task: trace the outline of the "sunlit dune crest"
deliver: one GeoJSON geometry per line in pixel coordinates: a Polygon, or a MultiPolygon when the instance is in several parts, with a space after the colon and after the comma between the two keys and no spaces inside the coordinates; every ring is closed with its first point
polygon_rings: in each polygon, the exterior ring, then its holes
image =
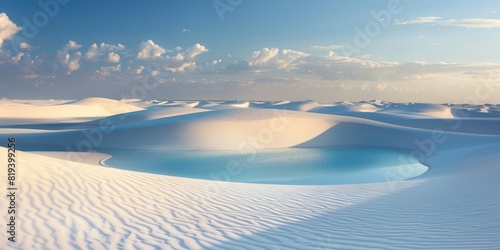
{"type": "MultiPolygon", "coordinates": [[[[389,248],[393,246],[411,249],[495,249],[499,244],[500,221],[498,191],[498,180],[500,176],[500,107],[496,105],[397,103],[381,101],[319,103],[314,101],[181,101],[124,99],[119,101],[102,98],[90,98],[78,101],[43,101],[0,100],[0,141],[15,137],[18,142],[18,160],[19,200],[17,241],[13,243],[2,237],[0,242],[11,249],[72,249],[76,246],[87,249],[315,249],[389,248]],[[406,163],[383,172],[382,181],[344,184],[290,184],[242,183],[237,177],[243,170],[234,167],[265,162],[267,168],[278,163],[285,176],[287,167],[314,157],[321,162],[323,155],[314,153],[345,147],[353,149],[361,147],[402,152],[397,161],[406,163]],[[137,170],[131,171],[104,165],[115,154],[131,152],[139,155],[143,150],[171,155],[191,153],[205,155],[207,170],[213,157],[230,155],[221,171],[209,173],[207,179],[182,177],[137,170]],[[262,153],[252,159],[248,152],[262,153]],[[417,172],[417,164],[427,169],[417,172]],[[280,157],[280,149],[288,154],[280,157]],[[304,156],[293,152],[309,152],[304,156]]],[[[1,147],[0,159],[6,159],[7,148],[1,147]]],[[[158,159],[135,159],[145,165],[158,159]]],[[[0,199],[0,207],[8,207],[8,199],[0,199]]],[[[379,161],[386,162],[381,153],[379,161]]]]}

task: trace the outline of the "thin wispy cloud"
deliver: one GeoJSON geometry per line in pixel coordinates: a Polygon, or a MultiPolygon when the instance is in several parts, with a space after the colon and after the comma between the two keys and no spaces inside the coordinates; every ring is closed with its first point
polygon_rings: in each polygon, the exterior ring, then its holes
{"type": "Polygon", "coordinates": [[[466,28],[500,28],[500,19],[483,19],[479,18],[457,19],[450,19],[444,20],[442,17],[429,16],[425,17],[420,17],[414,18],[407,20],[396,20],[395,24],[400,25],[423,24],[431,24],[437,26],[459,27],[466,28]]]}
{"type": "Polygon", "coordinates": [[[325,45],[327,46],[319,45],[308,46],[307,50],[323,50],[323,51],[338,50],[342,48],[342,46],[340,45],[325,45]]]}
{"type": "Polygon", "coordinates": [[[398,25],[418,24],[437,23],[441,18],[442,17],[429,16],[425,17],[420,17],[414,18],[404,21],[401,20],[397,20],[394,22],[398,25]]]}
{"type": "Polygon", "coordinates": [[[446,26],[452,26],[468,28],[500,28],[500,19],[479,19],[475,18],[477,19],[452,19],[441,22],[441,25],[446,26]]]}
{"type": "Polygon", "coordinates": [[[226,73],[244,76],[247,72],[259,73],[272,72],[277,76],[293,73],[301,77],[312,76],[316,79],[320,79],[324,81],[341,81],[345,80],[356,81],[391,81],[418,80],[434,78],[448,78],[458,76],[465,80],[465,73],[473,78],[477,76],[487,75],[495,72],[500,72],[500,64],[488,63],[475,63],[463,64],[444,62],[432,63],[417,61],[402,63],[394,61],[384,61],[370,60],[366,58],[361,58],[341,56],[331,52],[324,56],[312,55],[304,52],[285,49],[271,48],[264,48],[259,51],[254,52],[243,60],[236,60],[227,65],[223,66],[223,72],[226,73]]]}

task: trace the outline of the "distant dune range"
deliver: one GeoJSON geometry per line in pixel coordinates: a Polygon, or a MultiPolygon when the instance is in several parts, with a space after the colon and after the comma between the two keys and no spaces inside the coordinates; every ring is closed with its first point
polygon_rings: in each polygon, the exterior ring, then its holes
{"type": "MultiPolygon", "coordinates": [[[[50,106],[41,106],[31,107],[27,105],[12,106],[2,105],[7,112],[1,112],[0,120],[13,119],[24,120],[28,124],[17,125],[24,131],[10,131],[29,145],[39,145],[46,146],[48,140],[53,147],[76,146],[81,140],[90,140],[79,129],[99,129],[99,123],[113,128],[113,133],[103,133],[103,140],[94,148],[119,149],[175,150],[238,150],[241,146],[242,141],[247,141],[249,136],[265,138],[258,144],[260,148],[314,147],[353,145],[366,145],[417,149],[415,138],[431,138],[435,129],[446,131],[448,140],[440,146],[444,149],[474,142],[495,142],[500,132],[497,119],[474,115],[473,111],[481,108],[452,107],[444,105],[420,104],[395,104],[378,102],[353,104],[348,102],[321,105],[313,101],[297,102],[284,101],[280,102],[172,102],[126,103],[100,98],[90,98],[85,100],[50,106]],[[454,121],[453,113],[457,110],[465,111],[469,117],[454,121]],[[479,138],[478,134],[488,135],[488,138],[479,138]],[[76,124],[70,122],[72,118],[79,120],[76,124]],[[59,123],[50,124],[50,119],[53,119],[59,123]],[[37,118],[48,119],[40,123],[37,118]],[[89,118],[96,119],[85,122],[81,121],[89,118]],[[23,129],[37,129],[32,131],[23,129]]],[[[500,114],[500,107],[488,107],[487,112],[476,111],[476,113],[500,114]]]]}
{"type": "MultiPolygon", "coordinates": [[[[0,244],[15,249],[88,249],[276,249],[497,249],[500,241],[500,105],[396,103],[380,101],[321,103],[313,101],[171,101],[113,100],[101,98],[89,98],[80,101],[0,100],[0,139],[5,147],[8,137],[15,137],[21,150],[18,154],[19,164],[19,213],[18,242],[12,243],[2,236],[0,244]],[[334,147],[332,146],[368,146],[404,149],[422,156],[422,163],[430,167],[429,172],[406,181],[347,185],[300,186],[230,183],[142,173],[103,167],[98,162],[109,156],[97,153],[102,149],[220,151],[224,150],[334,147]],[[95,151],[78,162],[69,161],[67,148],[95,151]]],[[[6,159],[6,149],[0,147],[0,159],[6,159]]],[[[7,207],[7,199],[0,199],[0,207],[7,207]]],[[[0,188],[5,189],[3,180],[0,188]]]]}

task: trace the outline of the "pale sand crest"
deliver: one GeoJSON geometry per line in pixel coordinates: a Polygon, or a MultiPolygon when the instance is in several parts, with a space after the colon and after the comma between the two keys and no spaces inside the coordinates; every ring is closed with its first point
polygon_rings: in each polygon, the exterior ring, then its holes
{"type": "MultiPolygon", "coordinates": [[[[446,130],[447,140],[435,142],[433,153],[423,161],[431,168],[426,174],[411,180],[368,184],[317,186],[298,186],[232,183],[174,177],[127,171],[99,166],[99,161],[106,156],[98,155],[83,158],[84,162],[77,163],[66,160],[68,153],[19,152],[17,243],[8,242],[5,234],[0,240],[1,245],[13,249],[361,249],[496,249],[500,244],[500,192],[498,181],[500,177],[500,108],[493,105],[474,109],[459,105],[394,104],[386,102],[320,104],[309,101],[302,104],[298,102],[230,102],[226,107],[224,102],[154,102],[132,100],[121,104],[139,108],[130,110],[132,119],[117,120],[120,112],[106,108],[84,109],[93,120],[70,124],[63,130],[54,115],[39,113],[40,118],[53,120],[54,124],[29,121],[16,128],[14,121],[31,117],[25,113],[3,113],[10,105],[2,105],[0,139],[6,142],[6,137],[16,136],[21,143],[52,146],[73,145],[84,138],[78,125],[90,130],[101,119],[110,116],[116,121],[116,130],[106,135],[102,146],[113,148],[135,148],[216,150],[237,148],[237,144],[249,136],[258,136],[262,129],[272,129],[270,123],[286,120],[289,124],[275,133],[274,138],[265,148],[353,145],[387,146],[419,150],[414,140],[432,139],[436,132],[446,130]],[[449,117],[461,109],[490,116],[473,115],[469,118],[449,117]],[[288,105],[292,110],[284,112],[282,105],[288,105]]],[[[82,103],[59,104],[65,109],[77,108],[81,105],[93,107],[113,100],[89,99],[82,103]]],[[[0,159],[6,159],[6,148],[0,148],[0,159]]],[[[0,208],[8,207],[5,197],[0,200],[0,208]]],[[[2,180],[0,188],[6,191],[6,182],[2,180]]],[[[3,215],[1,224],[6,225],[8,219],[3,215]]],[[[78,110],[73,116],[81,120],[78,110]]],[[[71,121],[69,113],[65,118],[71,121]]]]}

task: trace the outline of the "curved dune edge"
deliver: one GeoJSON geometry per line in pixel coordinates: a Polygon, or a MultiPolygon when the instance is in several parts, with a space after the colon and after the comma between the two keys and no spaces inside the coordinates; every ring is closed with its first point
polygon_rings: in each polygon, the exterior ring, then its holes
{"type": "Polygon", "coordinates": [[[440,149],[447,149],[498,142],[500,138],[500,132],[496,128],[500,123],[500,119],[488,121],[474,120],[461,120],[457,129],[453,128],[458,123],[454,120],[436,120],[432,118],[400,120],[393,121],[382,116],[382,120],[333,115],[317,114],[304,112],[267,109],[257,109],[253,110],[225,110],[202,112],[194,111],[190,113],[144,120],[142,115],[130,115],[128,122],[120,121],[116,116],[88,123],[91,127],[67,130],[37,130],[8,128],[0,132],[0,139],[10,136],[14,136],[25,142],[24,146],[43,147],[52,147],[53,149],[66,150],[68,145],[75,150],[82,142],[94,149],[169,150],[224,150],[263,149],[298,147],[306,148],[340,146],[364,146],[389,147],[418,150],[427,139],[435,137],[447,137],[440,145],[440,149]],[[108,122],[112,127],[98,127],[102,121],[108,122]]]}
{"type": "MultiPolygon", "coordinates": [[[[90,133],[106,116],[116,119],[116,131],[107,134],[99,147],[169,150],[165,145],[174,145],[178,148],[202,150],[212,150],[236,147],[244,139],[271,131],[275,132],[273,142],[266,143],[268,147],[314,147],[344,145],[358,145],[403,148],[422,153],[422,147],[429,151],[423,162],[430,170],[414,179],[404,181],[366,184],[319,186],[298,186],[232,183],[192,179],[133,172],[99,166],[105,155],[75,155],[70,152],[48,153],[18,151],[18,238],[16,243],[8,242],[6,237],[0,238],[0,243],[7,249],[171,249],[449,249],[496,249],[500,243],[500,204],[498,184],[500,177],[500,134],[498,130],[500,106],[490,104],[477,106],[444,104],[440,105],[398,104],[376,100],[356,103],[345,102],[322,104],[313,101],[297,102],[152,101],[124,100],[117,102],[138,109],[129,113],[133,119],[123,121],[119,113],[105,111],[98,103],[118,103],[112,100],[88,99],[78,104],[68,103],[41,106],[53,113],[56,106],[79,108],[85,105],[88,118],[74,117],[74,113],[64,118],[68,123],[59,123],[61,118],[41,113],[39,119],[29,120],[31,107],[28,101],[14,103],[4,99],[0,105],[0,141],[15,135],[23,145],[34,143],[46,148],[69,145],[74,147],[84,139],[91,142],[83,132],[90,133]],[[13,118],[3,112],[7,106],[17,106],[24,111],[13,118]],[[278,131],[280,118],[290,119],[293,129],[278,131]],[[24,126],[14,126],[20,120],[24,126]],[[283,113],[283,107],[291,110],[283,113]]],[[[412,169],[399,169],[387,176],[404,175],[412,169]]],[[[6,159],[6,149],[0,147],[0,159],[6,159]]],[[[7,199],[0,199],[0,207],[8,208],[7,199]]],[[[6,181],[0,181],[0,188],[6,190],[6,181]]],[[[7,224],[6,217],[2,217],[1,223],[7,224]]]]}
{"type": "MultiPolygon", "coordinates": [[[[368,151],[366,147],[341,147],[337,148],[307,149],[291,149],[294,151],[280,150],[258,151],[253,160],[247,162],[241,156],[244,154],[232,151],[216,152],[194,152],[176,151],[172,153],[165,151],[154,152],[146,151],[114,150],[107,153],[92,153],[91,157],[85,158],[86,162],[94,163],[99,158],[98,164],[102,166],[138,172],[204,180],[219,180],[237,183],[281,185],[341,185],[404,181],[410,179],[415,179],[429,171],[429,166],[416,159],[409,159],[410,151],[395,153],[396,149],[384,148],[372,148],[368,150],[379,150],[375,153],[368,151]],[[349,161],[358,159],[362,155],[365,162],[345,165],[355,169],[337,168],[339,164],[344,164],[349,161]],[[243,175],[234,174],[227,168],[233,164],[243,171],[243,175]],[[146,163],[144,159],[156,158],[163,157],[160,163],[155,161],[146,163]],[[330,149],[329,154],[334,153],[337,160],[330,158],[323,152],[330,149]],[[191,159],[201,157],[196,167],[191,159]],[[338,150],[342,150],[344,158],[339,162],[337,157],[341,155],[338,150]],[[356,150],[356,155],[344,155],[352,154],[352,150],[356,150]],[[326,169],[334,167],[333,172],[326,169]],[[399,174],[401,170],[405,170],[404,174],[399,174]],[[212,157],[217,158],[217,162],[213,161],[212,157]]],[[[59,153],[47,152],[40,152],[44,155],[56,155],[59,153]]]]}
{"type": "Polygon", "coordinates": [[[82,100],[53,105],[35,105],[25,104],[21,105],[4,100],[0,104],[0,118],[23,119],[49,119],[86,118],[101,117],[142,110],[142,108],[114,100],[105,98],[87,98],[82,100]]]}
{"type": "MultiPolygon", "coordinates": [[[[3,237],[0,242],[19,249],[59,248],[72,250],[77,245],[83,248],[144,249],[155,247],[162,249],[232,249],[240,247],[270,248],[279,247],[298,249],[325,248],[355,249],[361,246],[370,247],[409,246],[413,249],[426,249],[430,247],[462,249],[495,247],[499,244],[500,221],[497,182],[500,174],[498,149],[500,145],[483,148],[445,152],[429,159],[429,163],[441,171],[431,171],[418,179],[392,183],[326,186],[293,186],[259,185],[206,181],[132,172],[97,166],[97,159],[93,164],[77,163],[22,151],[17,155],[22,161],[19,171],[20,188],[19,195],[20,200],[18,242],[11,244],[3,237]],[[475,156],[472,161],[464,161],[464,156],[475,156]],[[482,230],[476,230],[477,225],[481,225],[482,230]]],[[[0,205],[5,206],[5,198],[0,205]]]]}
{"type": "MultiPolygon", "coordinates": [[[[298,147],[352,146],[359,145],[418,149],[414,138],[431,138],[436,130],[444,131],[448,139],[440,146],[447,149],[475,144],[491,143],[499,140],[500,108],[494,105],[472,106],[466,105],[406,103],[402,104],[377,101],[352,103],[346,102],[320,104],[314,101],[278,102],[206,101],[154,101],[124,100],[118,101],[101,98],[89,98],[84,100],[56,105],[37,106],[31,105],[11,106],[7,104],[0,106],[0,139],[7,135],[16,136],[33,146],[51,146],[65,151],[67,144],[75,148],[82,140],[92,144],[93,148],[147,150],[238,150],[252,146],[260,149],[298,147]],[[82,116],[87,116],[87,120],[81,121],[82,116]],[[465,117],[453,117],[461,114],[465,117]],[[35,112],[35,119],[30,115],[35,112]]],[[[9,103],[8,99],[2,102],[9,103]]]]}

